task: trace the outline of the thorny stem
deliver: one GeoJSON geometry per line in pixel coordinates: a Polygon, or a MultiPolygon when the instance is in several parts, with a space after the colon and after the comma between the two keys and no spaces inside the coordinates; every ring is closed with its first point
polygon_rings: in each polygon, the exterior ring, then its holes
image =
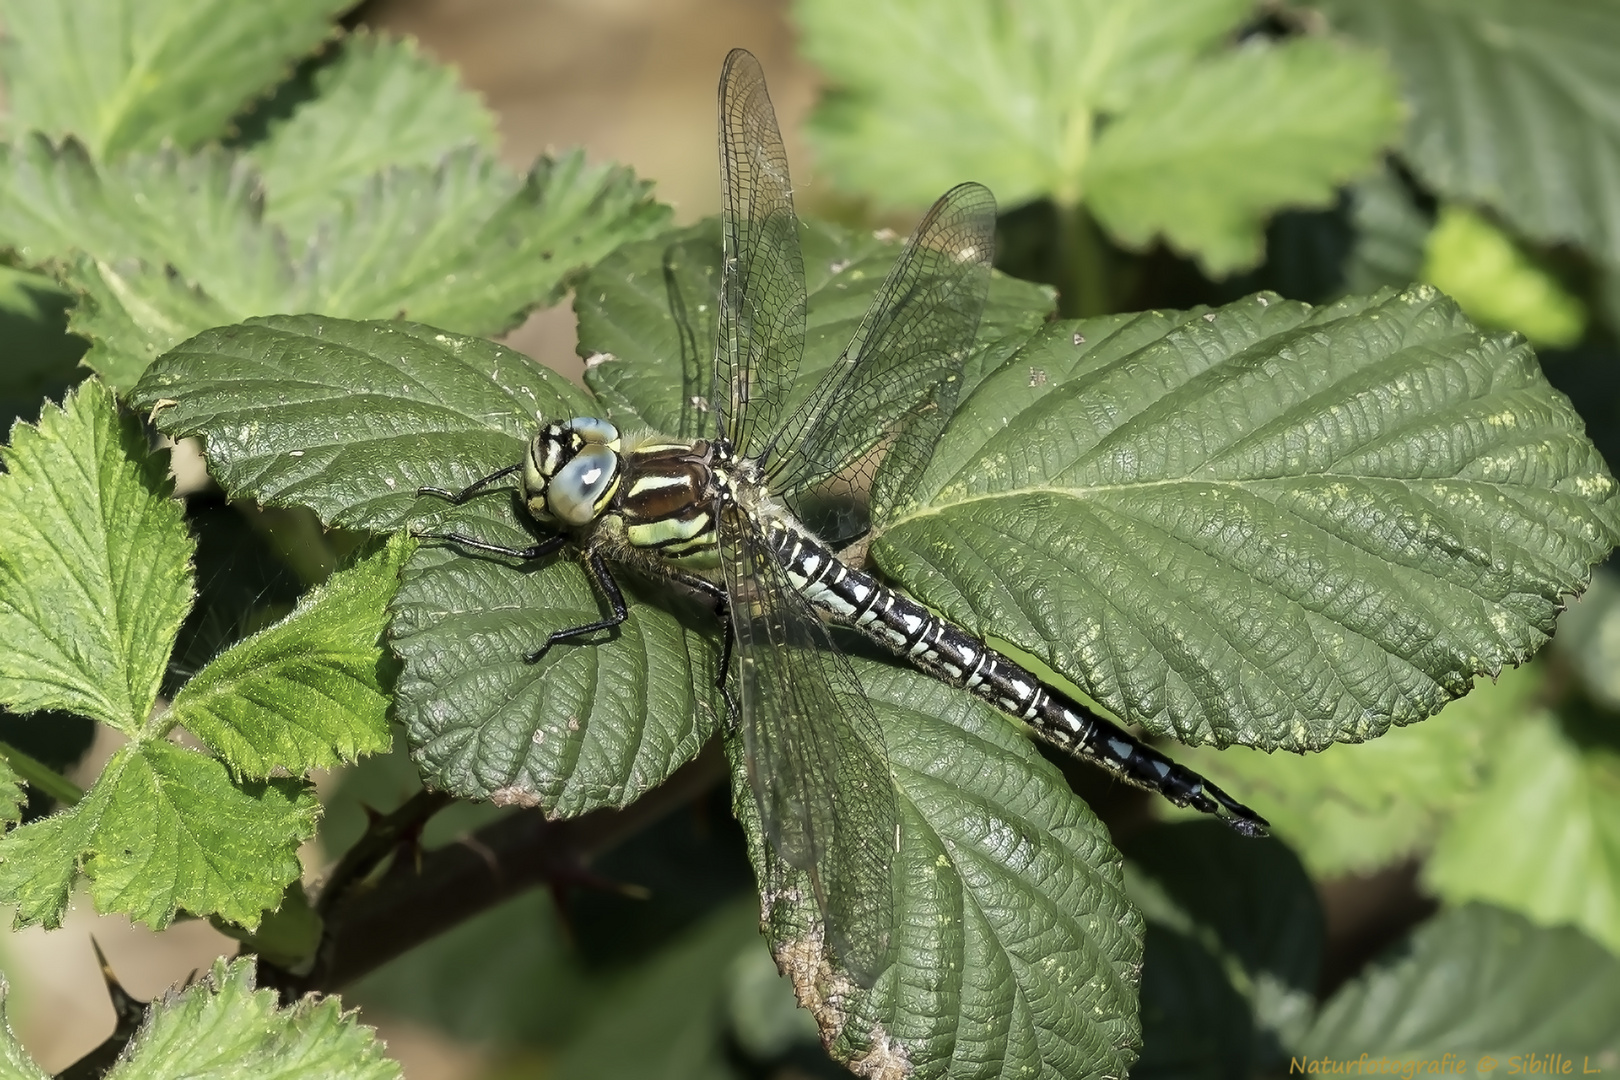
{"type": "Polygon", "coordinates": [[[395,810],[371,822],[364,835],[346,851],[322,885],[315,906],[316,912],[324,916],[352,883],[368,874],[404,841],[419,834],[422,826],[439,810],[454,801],[451,795],[422,789],[395,810]]]}

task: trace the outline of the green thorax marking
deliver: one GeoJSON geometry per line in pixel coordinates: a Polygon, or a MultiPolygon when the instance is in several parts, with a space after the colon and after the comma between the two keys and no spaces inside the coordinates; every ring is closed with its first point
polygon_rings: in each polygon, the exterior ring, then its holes
{"type": "Polygon", "coordinates": [[[635,547],[656,552],[663,559],[691,570],[713,569],[719,565],[716,524],[714,513],[716,494],[711,468],[712,448],[706,440],[682,442],[673,440],[642,443],[622,453],[623,479],[608,512],[621,518],[627,541],[635,547]]]}

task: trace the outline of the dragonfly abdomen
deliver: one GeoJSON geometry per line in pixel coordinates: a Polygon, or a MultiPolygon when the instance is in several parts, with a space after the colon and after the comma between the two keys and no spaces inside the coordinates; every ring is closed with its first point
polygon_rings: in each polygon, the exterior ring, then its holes
{"type": "Polygon", "coordinates": [[[829,550],[799,531],[778,523],[770,526],[766,537],[779,556],[791,582],[830,621],[849,626],[933,676],[967,690],[1028,724],[1039,737],[1067,752],[1093,761],[1134,785],[1157,791],[1174,803],[1220,817],[1246,835],[1263,835],[1266,821],[1192,770],[1185,768],[1050,685],[979,638],[863,572],[844,564],[829,550]]]}

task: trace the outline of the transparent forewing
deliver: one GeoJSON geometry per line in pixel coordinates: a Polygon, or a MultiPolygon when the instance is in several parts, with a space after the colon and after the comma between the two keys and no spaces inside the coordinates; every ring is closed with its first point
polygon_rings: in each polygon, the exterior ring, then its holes
{"type": "Polygon", "coordinates": [[[892,868],[898,844],[896,799],[880,728],[856,675],[830,640],[828,630],[805,599],[793,589],[779,561],[752,523],[734,506],[722,512],[720,538],[736,640],[735,687],[741,701],[741,722],[750,782],[769,841],[784,861],[808,872],[825,919],[828,939],[839,961],[855,978],[869,985],[887,964],[893,917],[892,868]]]}
{"type": "Polygon", "coordinates": [[[711,405],[717,410],[718,433],[729,438],[739,456],[752,457],[763,437],[774,430],[797,371],[805,337],[805,278],[785,152],[761,68],[754,56],[741,49],[730,52],[722,73],[719,96],[719,136],[722,182],[722,230],[723,258],[719,324],[711,405]]]}
{"type": "Polygon", "coordinates": [[[987,293],[994,246],[996,206],[992,194],[981,185],[969,183],[955,187],[938,200],[920,224],[863,319],[849,347],[771,444],[780,456],[766,463],[772,491],[788,499],[837,474],[863,489],[878,458],[873,452],[887,443],[888,469],[911,469],[923,464],[955,403],[963,363],[973,344],[987,293]]]}

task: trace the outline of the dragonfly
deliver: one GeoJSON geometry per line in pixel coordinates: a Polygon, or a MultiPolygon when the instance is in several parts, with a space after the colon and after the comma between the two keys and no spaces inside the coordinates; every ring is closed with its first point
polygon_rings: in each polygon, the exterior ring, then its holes
{"type": "Polygon", "coordinates": [[[926,459],[950,412],[986,301],[994,251],[996,204],[986,187],[966,182],[943,194],[917,226],[842,355],[807,393],[794,393],[805,341],[807,288],[785,151],[760,64],[747,50],[734,50],[725,61],[719,89],[723,259],[711,394],[712,436],[696,439],[625,435],[607,419],[584,417],[546,423],[528,445],[524,459],[459,489],[421,488],[419,494],[462,503],[517,475],[523,506],[545,536],[529,548],[506,547],[453,531],[424,535],[469,551],[533,561],[573,547],[610,612],[598,621],[556,630],[524,659],[537,664],[553,647],[618,627],[629,615],[613,565],[685,586],[712,604],[724,630],[717,682],[733,731],[740,732],[747,775],[765,835],[781,862],[807,875],[823,918],[825,939],[846,971],[866,986],[887,966],[893,919],[893,866],[903,837],[879,719],[831,628],[850,629],[934,677],[972,693],[1023,722],[1038,738],[1186,807],[1219,817],[1245,835],[1264,835],[1267,824],[1258,814],[960,627],[838,556],[838,544],[870,527],[859,510],[820,524],[828,485],[861,491],[878,469],[916,470],[926,459]]]}

